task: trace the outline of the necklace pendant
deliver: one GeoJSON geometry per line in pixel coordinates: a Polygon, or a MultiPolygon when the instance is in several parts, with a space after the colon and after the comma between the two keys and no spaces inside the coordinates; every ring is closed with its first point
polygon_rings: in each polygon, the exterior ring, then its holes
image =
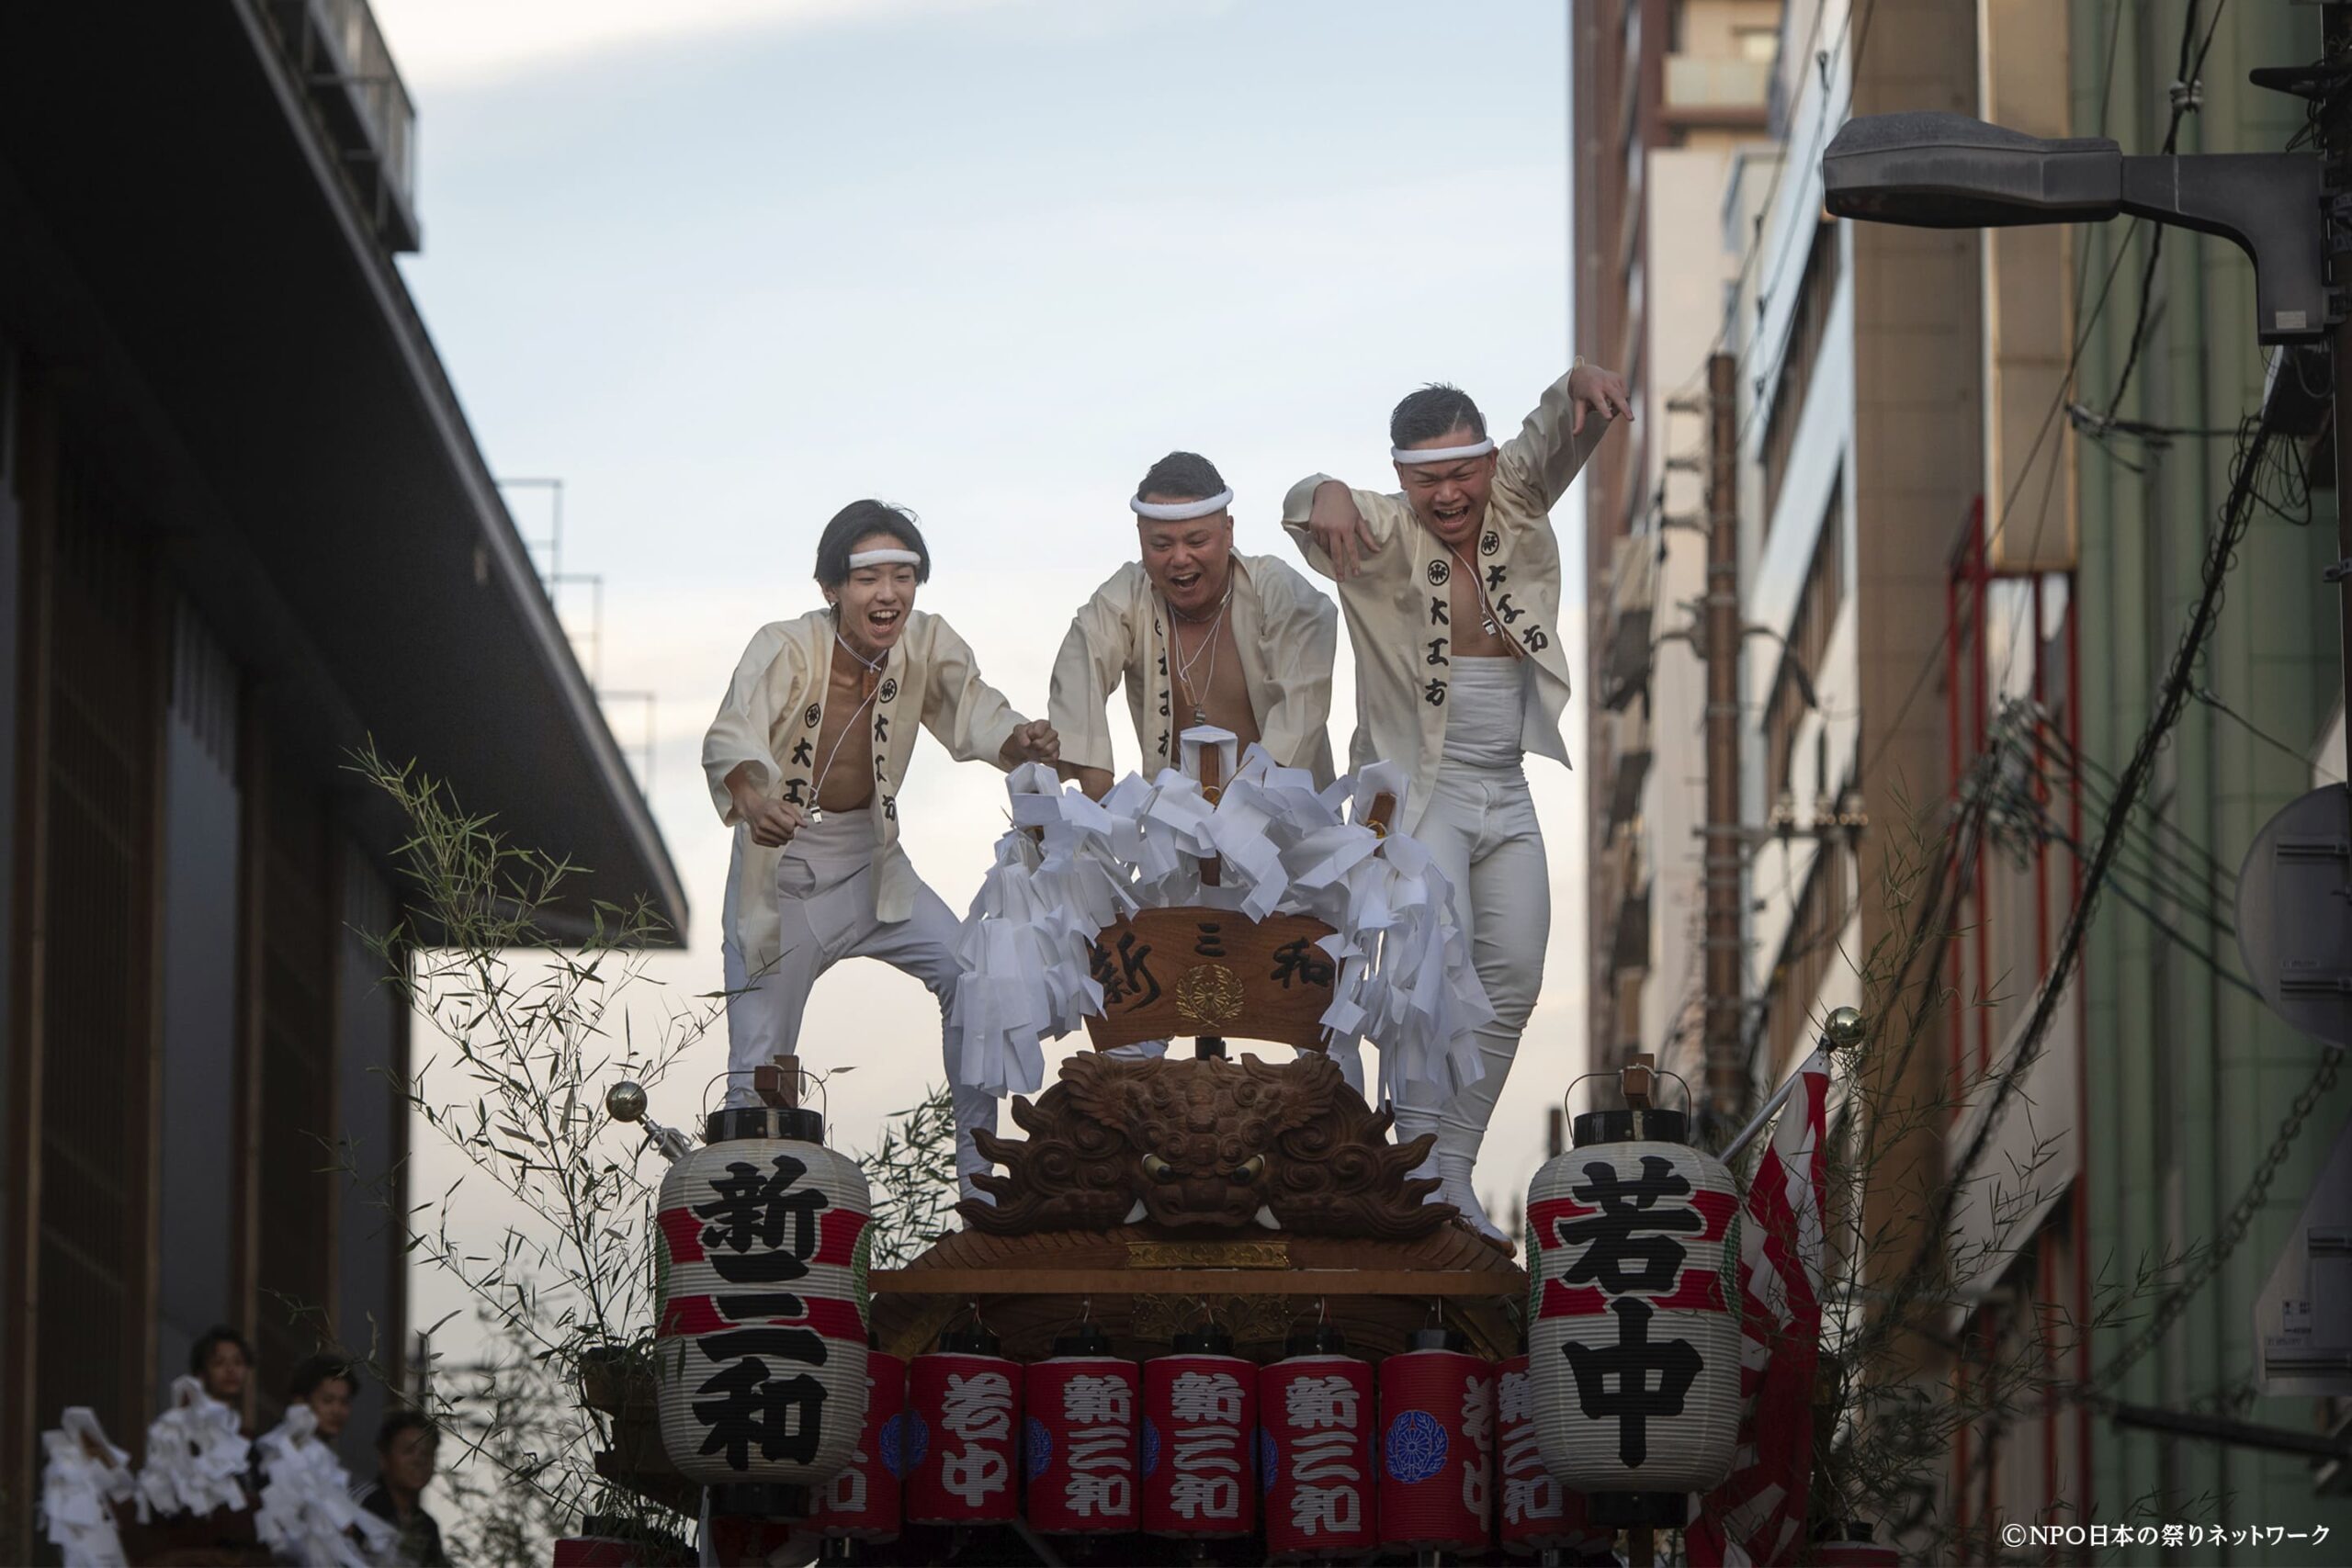
{"type": "Polygon", "coordinates": [[[1483,626],[1487,635],[1491,636],[1498,635],[1498,628],[1496,621],[1492,617],[1488,617],[1484,620],[1483,626]]]}
{"type": "Polygon", "coordinates": [[[1194,727],[1203,727],[1208,723],[1203,707],[1196,704],[1193,709],[1193,719],[1194,727]]]}
{"type": "Polygon", "coordinates": [[[806,814],[806,820],[812,825],[821,823],[824,819],[824,812],[821,807],[812,805],[806,814]]]}

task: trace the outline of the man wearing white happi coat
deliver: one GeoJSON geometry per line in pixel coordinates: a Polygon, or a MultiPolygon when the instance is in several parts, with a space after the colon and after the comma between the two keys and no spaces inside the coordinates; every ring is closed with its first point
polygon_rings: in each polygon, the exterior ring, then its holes
{"type": "Polygon", "coordinates": [[[1310,771],[1318,788],[1332,782],[1333,767],[1327,729],[1339,615],[1332,603],[1296,570],[1274,557],[1241,555],[1233,549],[1232,492],[1207,458],[1177,451],[1153,464],[1128,503],[1137,519],[1139,559],[1119,568],[1076,614],[1054,665],[1048,716],[1060,739],[1060,774],[1099,800],[1113,784],[1113,751],[1105,711],[1110,695],[1124,684],[1146,778],[1180,763],[1178,736],[1203,723],[1233,732],[1241,750],[1261,743],[1277,765],[1310,771]]]}
{"type": "Polygon", "coordinates": [[[1522,765],[1526,752],[1568,762],[1558,724],[1570,687],[1560,628],[1561,553],[1548,516],[1614,418],[1633,416],[1627,389],[1614,373],[1579,366],[1548,389],[1517,435],[1497,446],[1473,400],[1453,387],[1425,387],[1396,405],[1389,432],[1400,493],[1361,491],[1319,473],[1300,481],[1285,497],[1284,524],[1315,570],[1337,582],[1355,659],[1358,712],[1350,765],[1386,759],[1407,770],[1409,797],[1399,827],[1426,844],[1454,889],[1456,919],[1471,940],[1475,966],[1497,1016],[1477,1036],[1485,1075],[1440,1104],[1399,1103],[1398,1139],[1434,1131],[1438,1195],[1498,1239],[1471,1180],[1476,1155],[1540,987],[1551,916],[1546,854],[1522,765]]]}
{"type": "Polygon", "coordinates": [[[961,1081],[958,1035],[948,1018],[958,979],[956,916],[917,875],[899,844],[899,803],[918,722],[958,760],[987,760],[1005,769],[1057,756],[1052,726],[1025,720],[980,675],[969,647],[944,620],[913,609],[917,587],[929,577],[929,549],[911,517],[876,501],[859,501],[830,521],[818,545],[816,574],[827,608],[762,627],[745,650],[704,742],[703,761],[716,807],[735,832],[721,927],[729,1049],[728,1105],[757,1104],[752,1073],[777,1055],[796,1054],[807,997],[817,977],[842,958],[875,957],[921,979],[941,1004],[946,1073],[957,1122],[957,1165],[968,1197],[970,1174],[988,1168],[973,1145],[974,1127],[996,1127],[995,1098],[961,1081]]]}

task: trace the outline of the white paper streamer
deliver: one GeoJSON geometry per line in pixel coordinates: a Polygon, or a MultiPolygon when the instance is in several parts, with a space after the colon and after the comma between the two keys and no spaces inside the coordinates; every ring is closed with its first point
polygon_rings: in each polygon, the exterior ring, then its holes
{"type": "Polygon", "coordinates": [[[113,1504],[132,1499],[137,1490],[128,1465],[129,1455],[107,1439],[92,1408],[77,1406],[63,1410],[60,1427],[42,1434],[46,1459],[40,1507],[48,1540],[59,1550],[66,1568],[120,1568],[127,1561],[118,1530],[113,1504]]]}
{"type": "Polygon", "coordinates": [[[139,1511],[142,1522],[154,1515],[206,1515],[221,1508],[241,1509],[247,1500],[241,1481],[250,1463],[251,1445],[241,1434],[236,1412],[208,1395],[197,1377],[182,1375],[172,1385],[172,1404],[149,1426],[145,1463],[139,1475],[139,1511]]]}
{"type": "Polygon", "coordinates": [[[368,1568],[395,1542],[398,1534],[389,1523],[359,1507],[350,1496],[350,1477],[330,1446],[316,1437],[316,1416],[307,1404],[298,1403],[289,1407],[279,1426],[258,1440],[265,1477],[254,1522],[260,1540],[285,1560],[335,1568],[368,1568]]]}
{"type": "Polygon", "coordinates": [[[994,863],[970,909],[957,946],[963,976],[957,1009],[963,1081],[996,1094],[1036,1092],[1043,1085],[1043,1041],[1069,1034],[1102,1006],[1102,987],[1089,975],[1092,938],[1108,923],[1140,908],[1203,905],[1235,909],[1256,920],[1279,913],[1312,916],[1335,929],[1321,944],[1336,964],[1334,998],[1322,1018],[1329,1050],[1353,1088],[1365,1089],[1360,1046],[1368,1038],[1382,1048],[1377,1096],[1395,1099],[1421,1085],[1439,1104],[1483,1075],[1474,1032],[1494,1017],[1454,913],[1453,890],[1423,846],[1393,829],[1385,837],[1341,812],[1352,799],[1359,818],[1381,792],[1397,797],[1392,819],[1402,817],[1407,785],[1400,769],[1378,763],[1318,793],[1306,771],[1282,768],[1253,745],[1213,804],[1187,774],[1169,768],[1149,783],[1129,773],[1098,804],[1036,764],[1015,771],[1009,781],[1014,827],[997,842],[994,863]],[[1219,886],[1201,884],[1202,861],[1220,861],[1219,886]]]}

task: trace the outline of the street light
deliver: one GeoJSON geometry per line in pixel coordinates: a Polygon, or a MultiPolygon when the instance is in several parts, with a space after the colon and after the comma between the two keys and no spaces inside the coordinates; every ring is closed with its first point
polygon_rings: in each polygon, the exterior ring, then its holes
{"type": "Polygon", "coordinates": [[[1954,113],[1905,112],[1857,118],[1841,128],[1822,156],[1826,207],[1833,216],[1928,228],[1973,228],[2098,221],[2124,213],[2223,237],[2244,248],[2255,264],[2258,338],[2265,343],[2307,341],[2324,336],[2328,323],[2324,273],[2321,161],[2296,153],[2124,156],[2112,139],[2040,139],[1954,113]]]}

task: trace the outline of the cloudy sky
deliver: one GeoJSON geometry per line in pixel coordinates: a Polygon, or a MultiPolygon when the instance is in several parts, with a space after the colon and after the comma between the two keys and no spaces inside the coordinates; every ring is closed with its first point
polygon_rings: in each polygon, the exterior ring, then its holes
{"type": "MultiPolygon", "coordinates": [[[[1531,2],[1443,7],[1374,0],[373,0],[420,111],[418,196],[425,248],[402,265],[495,472],[565,481],[564,570],[602,577],[604,609],[594,670],[605,688],[658,694],[653,803],[694,906],[690,950],[655,968],[673,1001],[718,986],[718,920],[729,844],[699,779],[698,740],[742,646],[759,625],[813,606],[812,545],[823,520],[848,500],[874,494],[911,506],[931,534],[937,570],[921,603],[956,624],[1017,707],[1041,715],[1050,659],[1072,610],[1136,546],[1124,500],[1149,461],[1179,446],[1208,453],[1235,485],[1241,548],[1287,554],[1275,520],[1283,489],[1315,468],[1385,484],[1385,411],[1419,382],[1457,381],[1508,427],[1569,359],[1565,7],[1531,2]]],[[[1480,1169],[1480,1186],[1507,1203],[1538,1156],[1544,1107],[1581,1067],[1581,795],[1568,773],[1530,765],[1553,852],[1555,916],[1547,985],[1480,1169]]],[[[805,1057],[861,1068],[833,1087],[838,1139],[860,1145],[938,1069],[936,1011],[918,983],[861,960],[820,982],[807,1017],[805,1057]]],[[[922,744],[903,802],[910,855],[952,907],[969,902],[1003,818],[1001,776],[922,744]]],[[[714,1040],[707,1065],[657,1110],[681,1118],[721,1060],[714,1040]]],[[[1343,753],[1353,705],[1344,649],[1333,739],[1343,753]]],[[[544,492],[514,492],[526,533],[544,532],[544,492]]],[[[418,1320],[445,1310],[429,1271],[419,1272],[418,1320]]],[[[635,745],[641,710],[616,701],[615,730],[635,745]]],[[[447,1181],[423,1147],[420,1190],[447,1181]]],[[[1582,514],[1573,496],[1557,519],[1573,541],[1582,514]]],[[[565,609],[584,632],[586,593],[572,591],[565,609]]]]}

